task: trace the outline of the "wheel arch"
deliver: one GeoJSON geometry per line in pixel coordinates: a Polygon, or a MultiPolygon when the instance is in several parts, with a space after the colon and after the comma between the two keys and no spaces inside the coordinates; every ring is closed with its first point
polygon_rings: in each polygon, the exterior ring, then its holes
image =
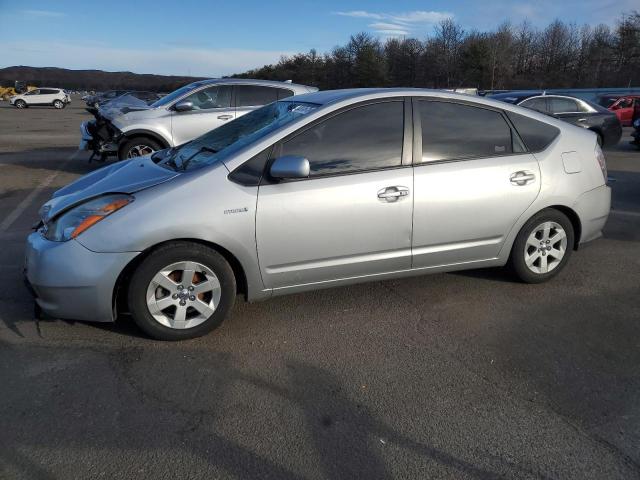
{"type": "Polygon", "coordinates": [[[576,211],[569,207],[564,205],[551,205],[546,209],[554,209],[559,211],[568,217],[572,225],[574,232],[574,242],[573,249],[576,250],[578,249],[581,237],[582,231],[582,226],[581,221],[576,211]]]}
{"type": "Polygon", "coordinates": [[[177,238],[158,243],[146,249],[129,262],[121,272],[118,277],[115,283],[112,294],[112,298],[113,318],[116,319],[118,312],[128,311],[127,287],[133,273],[138,266],[153,252],[161,247],[172,243],[183,242],[189,242],[206,246],[216,251],[224,257],[230,265],[233,271],[236,280],[237,292],[243,295],[246,299],[248,295],[248,289],[245,269],[235,255],[221,245],[205,240],[194,238],[177,238]]]}
{"type": "Polygon", "coordinates": [[[124,142],[136,137],[140,137],[147,138],[151,139],[157,142],[164,148],[168,148],[171,146],[168,140],[161,135],[157,133],[150,130],[140,129],[135,129],[123,133],[123,136],[119,143],[119,149],[123,147],[124,142]]]}

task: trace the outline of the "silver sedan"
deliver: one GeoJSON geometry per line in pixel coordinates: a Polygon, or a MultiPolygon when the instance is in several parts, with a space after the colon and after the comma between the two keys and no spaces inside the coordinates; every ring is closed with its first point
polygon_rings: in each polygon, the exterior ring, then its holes
{"type": "Polygon", "coordinates": [[[549,280],[561,271],[575,248],[600,236],[611,206],[604,158],[593,133],[536,112],[500,102],[451,93],[409,89],[364,89],[318,92],[292,97],[267,105],[183,145],[101,168],[58,191],[41,209],[41,226],[28,237],[25,273],[41,310],[54,317],[103,322],[113,321],[117,313],[128,312],[145,332],[158,339],[175,340],[199,336],[221,325],[240,293],[249,301],[264,300],[277,295],[355,283],[438,272],[509,265],[518,279],[533,283],[549,280]]]}

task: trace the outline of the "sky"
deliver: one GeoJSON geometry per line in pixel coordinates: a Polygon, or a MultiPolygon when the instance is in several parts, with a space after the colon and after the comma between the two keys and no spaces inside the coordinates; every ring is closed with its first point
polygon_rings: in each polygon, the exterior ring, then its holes
{"type": "Polygon", "coordinates": [[[614,26],[621,13],[640,8],[640,0],[542,0],[533,2],[500,0],[370,1],[307,0],[257,1],[130,0],[86,1],[66,0],[17,2],[9,0],[0,0],[0,68],[13,65],[50,66],[67,68],[215,77],[244,71],[277,61],[282,56],[316,49],[320,54],[347,42],[351,34],[365,31],[384,39],[395,36],[425,39],[432,34],[435,24],[445,18],[452,18],[468,30],[489,30],[508,20],[516,24],[526,20],[542,28],[556,18],[581,25],[605,23],[614,26]]]}

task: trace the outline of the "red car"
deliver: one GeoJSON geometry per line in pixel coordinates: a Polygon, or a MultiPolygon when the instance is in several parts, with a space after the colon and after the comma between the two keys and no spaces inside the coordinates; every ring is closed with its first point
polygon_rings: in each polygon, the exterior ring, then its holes
{"type": "Polygon", "coordinates": [[[599,103],[607,108],[616,114],[622,126],[631,126],[634,118],[638,118],[640,115],[640,95],[608,96],[602,96],[599,103]],[[603,101],[608,104],[603,105],[603,101]],[[634,116],[634,110],[636,111],[634,116]]]}

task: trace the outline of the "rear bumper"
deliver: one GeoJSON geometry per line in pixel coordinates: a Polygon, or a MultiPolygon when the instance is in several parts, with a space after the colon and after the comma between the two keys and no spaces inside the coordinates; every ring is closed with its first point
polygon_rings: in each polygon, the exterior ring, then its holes
{"type": "Polygon", "coordinates": [[[127,264],[138,255],[138,252],[112,253],[98,253],[90,251],[75,240],[64,242],[54,242],[47,240],[37,231],[28,236],[27,242],[24,269],[25,278],[38,306],[47,314],[57,318],[101,322],[114,321],[113,304],[113,292],[118,277],[127,264]]]}
{"type": "Polygon", "coordinates": [[[581,195],[575,204],[574,209],[578,215],[581,221],[581,229],[580,246],[602,236],[602,231],[609,216],[611,204],[611,188],[606,185],[603,185],[581,195]]]}

